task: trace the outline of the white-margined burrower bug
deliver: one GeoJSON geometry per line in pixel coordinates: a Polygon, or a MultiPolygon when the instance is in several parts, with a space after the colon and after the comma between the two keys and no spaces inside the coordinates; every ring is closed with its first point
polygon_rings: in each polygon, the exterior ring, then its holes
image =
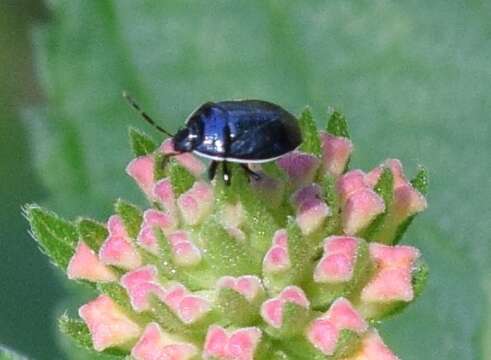
{"type": "Polygon", "coordinates": [[[224,182],[230,184],[230,173],[226,163],[240,163],[241,167],[251,176],[258,177],[247,165],[253,163],[263,163],[275,160],[298,147],[302,141],[301,131],[297,119],[290,113],[278,105],[260,100],[235,100],[204,103],[191,113],[185,122],[185,126],[179,130],[174,135],[155,123],[125,91],[123,95],[136,110],[140,113],[143,118],[158,130],[172,137],[176,155],[181,153],[192,152],[199,156],[210,159],[211,163],[208,170],[210,180],[214,178],[218,164],[222,162],[224,182]]]}

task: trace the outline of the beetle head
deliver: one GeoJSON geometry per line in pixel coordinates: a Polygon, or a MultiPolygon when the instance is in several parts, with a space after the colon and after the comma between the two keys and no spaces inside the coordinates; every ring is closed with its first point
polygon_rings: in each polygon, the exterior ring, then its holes
{"type": "Polygon", "coordinates": [[[201,133],[196,123],[189,123],[188,126],[181,129],[177,132],[173,138],[174,146],[175,150],[179,152],[190,152],[200,144],[201,133]]]}

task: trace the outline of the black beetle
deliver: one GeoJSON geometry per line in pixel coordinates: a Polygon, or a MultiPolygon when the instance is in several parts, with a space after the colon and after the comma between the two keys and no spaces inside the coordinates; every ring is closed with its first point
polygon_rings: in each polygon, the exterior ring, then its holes
{"type": "Polygon", "coordinates": [[[176,154],[192,152],[198,155],[212,160],[208,172],[210,180],[214,178],[218,163],[223,162],[223,176],[226,184],[230,184],[230,175],[227,162],[239,163],[249,175],[256,177],[260,176],[248,168],[247,164],[254,163],[265,163],[276,159],[297,148],[302,142],[301,131],[297,120],[293,115],[276,104],[259,100],[238,100],[214,102],[207,102],[193,111],[186,121],[184,126],[173,135],[155,123],[139,106],[131,97],[124,92],[124,96],[129,102],[143,117],[147,121],[160,131],[172,137],[176,154]]]}

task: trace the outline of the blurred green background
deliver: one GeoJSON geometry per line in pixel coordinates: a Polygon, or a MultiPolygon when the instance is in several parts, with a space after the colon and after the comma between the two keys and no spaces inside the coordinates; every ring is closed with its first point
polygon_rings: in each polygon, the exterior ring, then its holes
{"type": "Polygon", "coordinates": [[[63,276],[50,265],[27,234],[27,225],[19,209],[25,202],[38,202],[69,218],[82,215],[104,219],[110,214],[112,201],[119,196],[144,203],[123,169],[131,157],[126,132],[129,124],[148,129],[120,98],[121,89],[128,89],[154,117],[174,130],[195,106],[207,100],[231,98],[259,98],[276,102],[297,113],[309,103],[323,127],[327,106],[333,105],[347,115],[356,147],[352,165],[369,169],[387,157],[402,158],[410,175],[420,163],[431,171],[430,209],[416,220],[403,240],[421,248],[432,270],[427,290],[418,302],[383,326],[384,339],[405,359],[491,359],[491,205],[490,171],[491,167],[491,2],[479,1],[348,1],[344,0],[295,2],[266,0],[207,1],[53,0],[43,3],[32,0],[0,0],[0,257],[0,343],[37,359],[93,359],[75,350],[56,334],[55,317],[66,308],[76,309],[88,291],[66,283],[63,276]]]}

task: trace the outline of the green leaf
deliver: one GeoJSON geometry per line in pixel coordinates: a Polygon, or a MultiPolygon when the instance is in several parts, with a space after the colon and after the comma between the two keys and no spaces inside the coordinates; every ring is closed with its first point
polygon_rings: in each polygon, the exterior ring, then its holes
{"type": "Polygon", "coordinates": [[[78,233],[76,227],[71,223],[61,218],[54,213],[44,209],[36,205],[27,205],[24,209],[25,215],[29,222],[31,227],[31,232],[33,237],[38,243],[42,251],[51,258],[54,264],[65,270],[70,260],[74,253],[74,248],[78,240],[78,233]]]}
{"type": "Polygon", "coordinates": [[[93,350],[93,346],[91,336],[88,328],[83,321],[69,318],[67,314],[63,314],[59,319],[59,328],[61,332],[69,337],[77,344],[81,347],[89,350],[93,350]]]}
{"type": "Polygon", "coordinates": [[[108,231],[104,224],[94,220],[86,218],[79,218],[77,221],[77,227],[79,235],[80,240],[84,241],[90,248],[97,253],[108,235],[108,231]]]}
{"type": "Polygon", "coordinates": [[[143,156],[152,153],[157,149],[158,145],[154,142],[152,138],[143,132],[130,126],[129,131],[130,144],[132,149],[135,156],[143,156]]]}
{"type": "Polygon", "coordinates": [[[172,159],[169,163],[167,170],[174,190],[177,196],[178,196],[191,188],[196,179],[193,175],[188,172],[184,167],[179,164],[176,160],[172,159]]]}
{"type": "MultiPolygon", "coordinates": [[[[95,352],[93,345],[91,336],[88,328],[86,324],[81,320],[69,318],[67,314],[63,314],[59,319],[58,323],[60,331],[65,335],[71,339],[76,345],[84,349],[90,350],[91,352],[95,352]]],[[[116,348],[108,348],[103,351],[102,354],[112,355],[116,357],[121,359],[128,355],[128,351],[116,348]]]]}
{"type": "Polygon", "coordinates": [[[136,239],[137,236],[140,230],[141,225],[143,221],[143,213],[139,207],[119,198],[115,204],[115,211],[122,219],[126,230],[131,238],[136,239]]]}
{"type": "Polygon", "coordinates": [[[321,145],[316,123],[315,122],[311,111],[309,107],[306,107],[300,116],[299,120],[299,124],[301,129],[303,141],[299,149],[304,152],[310,153],[317,156],[321,156],[321,145]]]}
{"type": "Polygon", "coordinates": [[[129,298],[125,289],[117,283],[98,283],[97,288],[100,293],[105,294],[112,298],[112,300],[122,308],[126,310],[129,313],[133,313],[133,309],[129,298]]]}
{"type": "Polygon", "coordinates": [[[215,303],[224,319],[235,325],[240,327],[253,326],[261,322],[259,310],[259,303],[251,304],[245,297],[234,290],[229,288],[222,288],[218,293],[215,303]]]}
{"type": "Polygon", "coordinates": [[[429,179],[428,172],[425,167],[420,166],[420,168],[417,174],[416,175],[411,181],[412,186],[417,190],[423,195],[426,195],[428,191],[429,183],[429,179]]]}
{"type": "MultiPolygon", "coordinates": [[[[424,167],[420,166],[420,169],[415,177],[411,181],[412,186],[417,190],[423,195],[427,195],[429,184],[428,172],[424,167]]],[[[393,242],[394,244],[398,244],[417,215],[415,214],[406,219],[402,224],[400,224],[396,231],[393,242]]]]}
{"type": "Polygon", "coordinates": [[[156,153],[154,156],[155,160],[154,173],[154,180],[157,181],[167,176],[167,166],[169,162],[170,158],[166,155],[162,153],[156,153]]]}
{"type": "MultiPolygon", "coordinates": [[[[384,221],[387,217],[387,213],[389,210],[393,200],[394,184],[394,179],[392,171],[388,168],[384,168],[377,183],[374,188],[374,190],[377,194],[381,196],[384,201],[385,207],[385,212],[377,216],[366,229],[362,230],[361,237],[368,240],[372,240],[381,241],[377,237],[377,233],[381,230],[384,224],[384,221]]],[[[391,243],[393,243],[393,239],[391,243]]]]}
{"type": "Polygon", "coordinates": [[[333,111],[329,118],[326,130],[332,135],[340,137],[350,138],[348,125],[344,115],[337,111],[333,111]]]}

